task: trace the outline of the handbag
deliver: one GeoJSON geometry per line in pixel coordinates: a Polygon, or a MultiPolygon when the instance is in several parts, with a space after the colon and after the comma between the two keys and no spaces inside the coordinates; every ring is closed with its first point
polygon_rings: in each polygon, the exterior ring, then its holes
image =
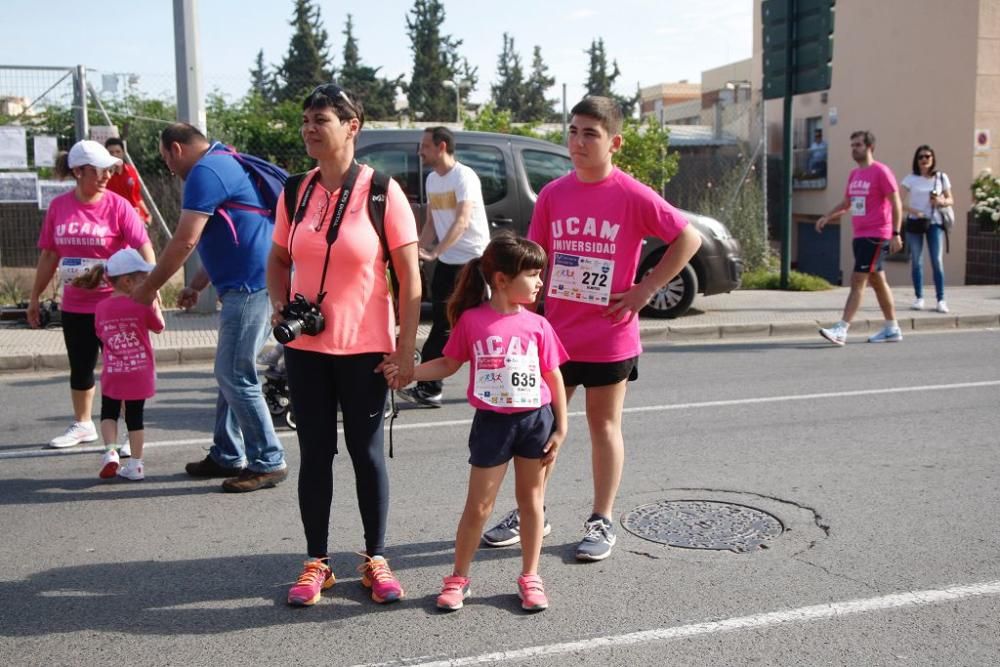
{"type": "MultiPolygon", "coordinates": [[[[942,206],[936,208],[935,211],[942,226],[945,231],[949,231],[954,227],[955,219],[954,210],[952,206],[942,206]]],[[[936,176],[937,180],[935,190],[943,193],[943,180],[940,171],[936,176]]]]}
{"type": "Polygon", "coordinates": [[[928,218],[924,217],[908,216],[905,222],[905,233],[921,235],[926,234],[929,228],[930,222],[928,218]]]}

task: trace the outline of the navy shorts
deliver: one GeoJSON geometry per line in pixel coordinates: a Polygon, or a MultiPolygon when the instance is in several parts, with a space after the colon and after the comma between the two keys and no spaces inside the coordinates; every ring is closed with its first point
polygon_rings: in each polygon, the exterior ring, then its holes
{"type": "Polygon", "coordinates": [[[483,409],[477,409],[470,432],[469,441],[470,456],[468,461],[471,465],[484,468],[493,467],[507,463],[515,456],[531,459],[540,459],[544,454],[544,448],[554,429],[554,417],[551,406],[547,404],[537,409],[515,413],[500,413],[483,409]]]}
{"type": "Polygon", "coordinates": [[[613,385],[625,380],[634,381],[638,379],[638,356],[625,360],[613,362],[580,362],[568,361],[561,365],[560,369],[565,386],[570,387],[582,385],[586,388],[613,385]]]}
{"type": "Polygon", "coordinates": [[[853,239],[854,273],[874,273],[883,271],[883,259],[888,250],[889,241],[884,239],[870,238],[865,237],[853,239]]]}

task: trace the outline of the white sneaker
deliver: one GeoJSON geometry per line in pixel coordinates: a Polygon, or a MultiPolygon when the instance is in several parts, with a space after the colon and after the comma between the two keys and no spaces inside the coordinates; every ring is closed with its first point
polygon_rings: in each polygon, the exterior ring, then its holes
{"type": "Polygon", "coordinates": [[[911,309],[918,311],[923,310],[925,303],[923,298],[918,298],[913,301],[911,305],[911,309]]]}
{"type": "Polygon", "coordinates": [[[113,478],[118,471],[120,466],[120,461],[118,452],[113,449],[107,449],[103,455],[99,475],[100,479],[108,479],[113,478]]]}
{"type": "Polygon", "coordinates": [[[885,326],[875,334],[868,338],[868,343],[900,342],[903,339],[900,327],[893,327],[885,326]]]}
{"type": "Polygon", "coordinates": [[[64,434],[51,440],[49,444],[49,448],[65,448],[74,446],[83,443],[88,443],[98,441],[98,435],[93,421],[86,422],[75,422],[68,428],[64,434]]]}
{"type": "Polygon", "coordinates": [[[839,346],[843,346],[846,344],[847,336],[847,329],[842,326],[836,324],[829,328],[823,328],[819,329],[819,333],[825,338],[832,343],[839,346]]]}
{"type": "Polygon", "coordinates": [[[144,479],[144,467],[142,459],[130,458],[117,471],[117,476],[134,481],[139,481],[144,479]]]}
{"type": "Polygon", "coordinates": [[[941,300],[937,302],[936,312],[941,313],[948,313],[949,309],[945,301],[941,300]]]}
{"type": "Polygon", "coordinates": [[[117,449],[118,453],[121,458],[130,458],[132,454],[131,453],[130,443],[128,433],[126,430],[120,441],[117,449]]]}

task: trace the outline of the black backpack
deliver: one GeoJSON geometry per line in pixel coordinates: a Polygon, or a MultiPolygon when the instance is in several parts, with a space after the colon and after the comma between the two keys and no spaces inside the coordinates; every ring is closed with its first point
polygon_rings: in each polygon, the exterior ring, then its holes
{"type": "MultiPolygon", "coordinates": [[[[368,201],[368,209],[370,220],[377,234],[383,249],[391,292],[395,304],[399,291],[399,283],[393,267],[391,255],[385,231],[385,214],[390,176],[375,170],[372,178],[368,201]]],[[[296,206],[298,202],[298,192],[302,182],[309,173],[308,172],[290,175],[284,185],[284,199],[286,215],[290,224],[295,224],[294,218],[296,206]]]]}

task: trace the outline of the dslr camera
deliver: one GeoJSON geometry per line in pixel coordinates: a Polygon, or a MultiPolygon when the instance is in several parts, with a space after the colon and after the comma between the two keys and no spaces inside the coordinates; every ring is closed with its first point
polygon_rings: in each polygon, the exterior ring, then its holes
{"type": "Polygon", "coordinates": [[[287,344],[303,334],[313,336],[317,335],[325,329],[325,320],[318,305],[311,303],[301,294],[297,293],[291,302],[285,305],[281,313],[284,320],[273,328],[273,335],[280,344],[287,344]]]}

